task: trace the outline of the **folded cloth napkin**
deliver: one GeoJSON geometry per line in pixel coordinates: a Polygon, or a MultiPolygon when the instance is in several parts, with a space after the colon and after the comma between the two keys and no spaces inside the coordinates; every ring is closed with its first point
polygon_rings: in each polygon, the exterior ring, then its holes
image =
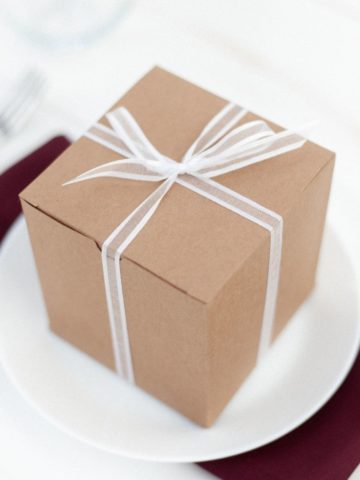
{"type": "MultiPolygon", "coordinates": [[[[199,464],[223,480],[347,480],[360,461],[360,358],[358,358],[349,375],[340,389],[321,411],[299,428],[280,439],[266,446],[253,451],[226,459],[206,462],[199,464]]],[[[16,164],[0,176],[0,242],[12,223],[20,212],[18,193],[57,157],[70,144],[67,139],[61,136],[55,138],[16,164]]]]}
{"type": "Polygon", "coordinates": [[[20,203],[18,199],[18,194],[47,167],[55,159],[71,144],[64,136],[59,136],[52,139],[4,172],[0,177],[0,242],[13,222],[21,211],[20,203]]]}
{"type": "Polygon", "coordinates": [[[349,375],[341,387],[328,403],[313,417],[297,429],[271,444],[244,454],[221,460],[205,462],[201,466],[224,480],[347,480],[360,462],[360,358],[359,356],[349,375]]]}

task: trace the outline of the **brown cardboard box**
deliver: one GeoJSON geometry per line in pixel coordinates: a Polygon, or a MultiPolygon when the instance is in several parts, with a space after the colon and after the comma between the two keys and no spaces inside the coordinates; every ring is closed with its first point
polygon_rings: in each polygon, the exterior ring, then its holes
{"type": "MultiPolygon", "coordinates": [[[[136,384],[203,426],[211,425],[255,365],[264,304],[269,250],[269,233],[259,226],[176,184],[168,192],[152,219],[125,251],[121,259],[126,312],[136,384]]],[[[86,138],[82,137],[60,156],[47,170],[22,192],[21,199],[29,230],[52,330],[108,367],[115,368],[104,290],[100,251],[102,243],[115,227],[156,188],[156,184],[115,179],[99,179],[65,187],[61,184],[89,169],[120,157],[112,151],[86,138]]],[[[284,216],[284,232],[281,274],[273,339],[277,336],[313,287],[334,162],[334,153],[308,141],[303,148],[219,177],[215,180],[284,216]]],[[[226,101],[159,68],[154,68],[117,103],[128,108],[151,141],[164,154],[178,161],[209,120],[225,105],[226,101]]],[[[259,117],[249,112],[242,122],[259,117]]]]}

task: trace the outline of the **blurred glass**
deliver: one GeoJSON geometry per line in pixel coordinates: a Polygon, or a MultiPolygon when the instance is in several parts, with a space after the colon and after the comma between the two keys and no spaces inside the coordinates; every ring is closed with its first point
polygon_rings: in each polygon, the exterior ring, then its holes
{"type": "Polygon", "coordinates": [[[33,41],[45,47],[58,48],[66,48],[85,45],[110,29],[125,13],[132,2],[131,0],[1,0],[0,5],[3,17],[10,23],[33,41]]]}

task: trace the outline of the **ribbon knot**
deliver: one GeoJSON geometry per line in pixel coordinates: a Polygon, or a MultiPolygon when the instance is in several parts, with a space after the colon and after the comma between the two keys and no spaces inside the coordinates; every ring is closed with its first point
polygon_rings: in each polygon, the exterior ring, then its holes
{"type": "Polygon", "coordinates": [[[162,161],[161,161],[156,164],[147,161],[145,162],[147,170],[157,173],[162,177],[167,178],[175,178],[179,175],[187,174],[194,172],[194,167],[193,169],[191,163],[177,162],[176,161],[164,156],[162,161]]]}
{"type": "Polygon", "coordinates": [[[179,175],[187,173],[191,173],[191,168],[190,170],[189,165],[181,162],[175,162],[175,164],[172,164],[170,168],[170,175],[171,173],[174,175],[179,175]]]}
{"type": "Polygon", "coordinates": [[[159,182],[159,186],[124,220],[112,231],[102,246],[102,259],[105,289],[111,330],[116,368],[120,375],[134,382],[134,375],[127,329],[124,299],[122,287],[120,258],[122,253],[147,223],[157,209],[160,203],[175,182],[213,202],[255,223],[270,232],[270,249],[268,271],[268,276],[258,351],[258,359],[262,358],[270,343],[275,312],[279,279],[282,244],[282,217],[276,213],[248,198],[212,180],[212,178],[269,159],[286,152],[300,148],[306,140],[294,132],[286,131],[275,133],[266,122],[260,120],[249,122],[236,126],[247,112],[239,106],[229,103],[211,119],[179,162],[167,157],[159,152],[147,138],[137,122],[125,108],[119,108],[107,114],[107,119],[111,127],[99,123],[91,127],[85,136],[122,156],[122,158],[99,166],[83,173],[65,184],[69,184],[102,177],[108,177],[138,181],[159,182]]]}

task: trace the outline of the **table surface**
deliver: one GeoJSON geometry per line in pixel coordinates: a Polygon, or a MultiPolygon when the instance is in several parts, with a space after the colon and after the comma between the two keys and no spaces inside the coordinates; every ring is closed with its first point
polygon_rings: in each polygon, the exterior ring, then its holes
{"type": "MultiPolygon", "coordinates": [[[[337,165],[329,212],[330,222],[335,226],[359,273],[360,255],[358,250],[359,230],[355,218],[359,211],[359,196],[357,182],[360,177],[360,64],[356,54],[360,39],[360,9],[351,1],[306,0],[302,2],[279,0],[268,2],[264,0],[228,0],[226,6],[219,0],[181,1],[144,0],[136,2],[123,20],[103,37],[84,49],[73,51],[57,51],[37,48],[12,30],[4,19],[0,18],[0,57],[6,67],[0,79],[0,91],[25,68],[36,65],[48,78],[48,90],[43,103],[26,127],[15,137],[1,143],[0,172],[30,150],[60,131],[74,139],[144,73],[156,63],[286,126],[295,128],[313,120],[318,122],[309,134],[310,138],[337,152],[337,165]]],[[[208,473],[194,465],[150,463],[130,460],[96,450],[69,437],[50,425],[28,406],[0,369],[0,479],[48,479],[89,480],[101,478],[110,479],[213,478],[208,473]]]]}

